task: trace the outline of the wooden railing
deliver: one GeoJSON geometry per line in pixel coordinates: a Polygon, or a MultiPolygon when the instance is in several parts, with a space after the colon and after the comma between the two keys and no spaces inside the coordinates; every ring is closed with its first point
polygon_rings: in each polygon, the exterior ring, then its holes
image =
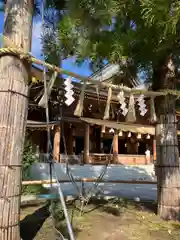
{"type": "Polygon", "coordinates": [[[95,154],[90,154],[89,157],[89,163],[92,164],[98,165],[107,164],[111,164],[113,161],[113,155],[109,154],[97,154],[93,153],[95,154]]]}
{"type": "MultiPolygon", "coordinates": [[[[141,165],[152,164],[153,162],[153,158],[151,155],[149,159],[147,159],[145,155],[135,155],[123,154],[119,154],[118,157],[118,162],[116,162],[116,164],[133,165],[141,165]]],[[[114,164],[113,159],[113,155],[111,154],[106,154],[90,153],[89,158],[89,164],[95,165],[114,164]]],[[[78,155],[69,155],[61,154],[60,157],[60,161],[61,163],[65,163],[67,162],[70,164],[83,164],[83,156],[82,154],[78,155]]],[[[48,156],[45,154],[40,154],[40,162],[48,162],[48,156]]]]}

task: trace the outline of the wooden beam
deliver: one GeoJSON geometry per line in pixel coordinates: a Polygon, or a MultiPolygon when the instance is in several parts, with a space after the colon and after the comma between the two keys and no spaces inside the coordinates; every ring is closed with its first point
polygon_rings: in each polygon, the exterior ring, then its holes
{"type": "MultiPolygon", "coordinates": [[[[107,183],[111,183],[128,184],[157,184],[157,182],[155,181],[150,181],[134,180],[106,180],[100,179],[102,180],[97,180],[97,178],[82,178],[80,179],[74,179],[75,182],[90,182],[88,183],[95,182],[107,183]]],[[[55,183],[57,182],[54,178],[51,182],[51,180],[41,180],[27,181],[23,181],[22,183],[23,187],[25,185],[39,185],[55,183]]],[[[69,180],[58,180],[58,182],[63,183],[69,183],[72,181],[68,179],[69,180]]]]}

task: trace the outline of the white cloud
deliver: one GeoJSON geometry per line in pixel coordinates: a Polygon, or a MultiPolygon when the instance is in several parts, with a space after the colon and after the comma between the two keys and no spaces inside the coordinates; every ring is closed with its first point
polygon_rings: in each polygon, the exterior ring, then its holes
{"type": "Polygon", "coordinates": [[[41,55],[42,46],[41,43],[42,25],[41,21],[36,22],[36,21],[33,22],[32,37],[32,43],[31,50],[32,54],[39,58],[41,55]]]}

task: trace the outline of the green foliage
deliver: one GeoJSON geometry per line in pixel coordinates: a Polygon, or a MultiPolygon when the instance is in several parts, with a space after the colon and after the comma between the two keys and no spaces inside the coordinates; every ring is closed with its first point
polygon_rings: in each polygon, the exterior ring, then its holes
{"type": "MultiPolygon", "coordinates": [[[[61,17],[56,26],[60,48],[61,55],[64,58],[74,55],[79,63],[89,58],[92,63],[100,63],[104,59],[114,63],[118,63],[128,70],[133,77],[140,71],[144,71],[149,81],[152,76],[153,69],[161,62],[166,60],[170,55],[173,56],[174,62],[178,70],[180,63],[177,57],[180,50],[179,44],[180,40],[180,2],[177,0],[142,0],[138,1],[134,0],[127,1],[111,0],[65,0],[61,6],[57,4],[58,1],[54,4],[56,11],[61,12],[61,17]],[[125,60],[126,64],[121,63],[125,60]]],[[[52,55],[54,54],[52,49],[52,55]]]]}
{"type": "MultiPolygon", "coordinates": [[[[22,180],[30,180],[31,178],[30,173],[30,169],[33,164],[34,163],[38,161],[38,159],[35,153],[35,147],[30,139],[30,138],[27,134],[25,141],[23,154],[22,167],[22,180]]],[[[23,186],[22,189],[22,193],[25,194],[37,194],[44,193],[46,192],[42,186],[40,185],[36,186],[30,185],[26,186],[23,186]]]]}
{"type": "Polygon", "coordinates": [[[23,186],[22,189],[22,193],[23,195],[27,195],[31,194],[34,195],[43,194],[47,194],[48,192],[48,190],[47,190],[40,185],[26,185],[28,186],[23,186]]]}
{"type": "Polygon", "coordinates": [[[168,37],[169,34],[176,34],[177,26],[179,24],[180,10],[180,2],[178,1],[173,1],[169,0],[165,1],[161,0],[150,0],[152,1],[146,0],[142,0],[141,3],[142,12],[143,20],[144,20],[146,25],[149,26],[156,25],[159,29],[163,29],[164,36],[168,37]]]}
{"type": "Polygon", "coordinates": [[[49,8],[54,8],[60,10],[61,10],[65,9],[66,5],[66,0],[60,0],[62,1],[56,0],[46,0],[46,7],[49,8]]]}
{"type": "Polygon", "coordinates": [[[23,176],[22,179],[24,180],[28,180],[30,177],[30,167],[31,167],[33,163],[37,162],[38,159],[35,153],[35,147],[32,142],[28,137],[27,135],[26,137],[24,147],[23,156],[22,165],[23,169],[22,167],[23,176]]]}
{"type": "Polygon", "coordinates": [[[53,217],[57,223],[63,220],[64,218],[64,214],[62,206],[59,200],[53,200],[51,205],[50,207],[50,211],[53,217]]]}
{"type": "Polygon", "coordinates": [[[43,48],[42,50],[45,56],[45,60],[56,65],[59,65],[62,51],[61,50],[61,45],[59,39],[59,32],[58,27],[57,25],[60,20],[62,15],[61,11],[56,10],[51,8],[47,8],[45,12],[45,20],[43,28],[42,41],[43,48]]]}

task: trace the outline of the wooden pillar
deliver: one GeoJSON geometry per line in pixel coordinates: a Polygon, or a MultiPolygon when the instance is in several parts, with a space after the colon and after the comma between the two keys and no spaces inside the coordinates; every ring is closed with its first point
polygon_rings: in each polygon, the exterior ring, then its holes
{"type": "Polygon", "coordinates": [[[53,159],[58,162],[60,162],[60,145],[61,133],[61,129],[60,125],[56,126],[55,125],[54,132],[54,137],[53,152],[53,159]]]}
{"type": "Polygon", "coordinates": [[[100,145],[101,149],[100,149],[102,154],[103,152],[104,154],[104,141],[103,143],[104,137],[104,132],[102,132],[102,128],[101,127],[100,138],[100,145]]]}
{"type": "MultiPolygon", "coordinates": [[[[95,144],[96,146],[95,137],[95,131],[94,127],[90,127],[89,125],[89,151],[92,153],[96,152],[95,151],[95,144]]],[[[86,129],[85,130],[86,132],[86,129]]]]}
{"type": "Polygon", "coordinates": [[[73,145],[72,143],[73,147],[73,154],[76,154],[76,139],[75,135],[76,137],[75,129],[74,127],[73,131],[73,135],[72,133],[73,137],[72,136],[73,140],[73,145]]]}
{"type": "Polygon", "coordinates": [[[84,160],[83,158],[84,163],[89,163],[89,124],[87,123],[85,123],[85,127],[84,131],[85,129],[84,134],[84,160]]]}
{"type": "Polygon", "coordinates": [[[69,155],[73,155],[73,129],[69,124],[66,129],[66,137],[65,135],[66,139],[67,153],[69,155]]]}
{"type": "Polygon", "coordinates": [[[156,140],[154,136],[153,143],[153,161],[156,161],[156,140]]]}
{"type": "Polygon", "coordinates": [[[117,163],[118,161],[118,132],[116,131],[113,138],[113,163],[117,163]]]}
{"type": "Polygon", "coordinates": [[[100,128],[96,128],[96,152],[99,153],[101,152],[101,129],[100,128]]]}

